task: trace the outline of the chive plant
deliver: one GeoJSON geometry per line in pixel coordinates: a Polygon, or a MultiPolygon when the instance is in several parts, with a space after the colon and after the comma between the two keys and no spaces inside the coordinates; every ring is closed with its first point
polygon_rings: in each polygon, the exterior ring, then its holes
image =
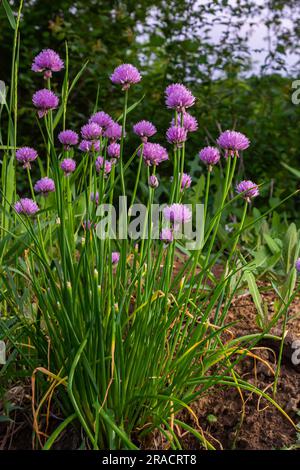
{"type": "MultiPolygon", "coordinates": [[[[70,81],[67,48],[65,64],[52,49],[46,49],[33,60],[32,71],[43,74],[47,85],[33,95],[33,104],[36,108],[43,146],[39,156],[33,148],[22,148],[22,136],[11,138],[5,150],[2,182],[1,300],[7,315],[1,322],[1,332],[14,346],[33,374],[44,372],[46,380],[40,378],[37,400],[50,406],[53,391],[65,418],[52,435],[45,437],[39,426],[39,413],[35,413],[35,431],[40,445],[48,450],[68,424],[77,422],[82,428],[89,446],[94,449],[137,449],[146,434],[159,429],[174,450],[182,448],[174,424],[198,437],[205,448],[214,449],[213,445],[202,430],[192,407],[193,402],[215,384],[234,387],[259,394],[281,409],[271,397],[240,378],[233,368],[263,336],[270,335],[271,321],[262,332],[228,340],[226,316],[245,271],[251,271],[251,265],[239,257],[239,237],[255,220],[247,224],[247,213],[254,198],[259,195],[259,187],[249,180],[239,183],[234,197],[230,198],[239,153],[251,145],[244,135],[235,131],[224,131],[217,141],[218,147],[206,147],[199,152],[206,176],[206,186],[203,215],[200,223],[204,233],[203,242],[193,251],[185,247],[184,240],[176,238],[177,226],[191,221],[193,213],[182,201],[193,181],[185,172],[189,133],[197,130],[197,120],[186,111],[194,105],[195,97],[183,84],[172,84],[166,90],[166,104],[173,120],[167,134],[170,150],[153,141],[156,129],[152,123],[143,120],[132,128],[141,141],[131,156],[126,152],[127,116],[139,103],[131,104],[130,91],[142,78],[138,70],[128,63],[117,67],[110,77],[117,91],[124,94],[124,109],[117,123],[105,111],[97,111],[81,129],[81,142],[74,129],[69,129],[67,106],[69,97],[86,66],[70,81]],[[115,203],[117,194],[128,195],[128,168],[136,168],[136,177],[130,197],[131,206],[136,201],[142,182],[148,189],[146,220],[139,239],[117,238],[110,217],[108,222],[109,236],[102,237],[99,229],[101,218],[100,205],[115,203]],[[159,237],[154,238],[152,220],[155,192],[160,180],[156,170],[168,160],[173,169],[168,202],[162,213],[167,225],[159,228],[159,237]],[[217,248],[216,240],[225,209],[243,201],[244,208],[238,227],[226,244],[217,248]],[[209,212],[210,176],[222,158],[225,163],[221,198],[215,215],[209,212]],[[28,197],[16,197],[14,176],[7,182],[7,170],[10,160],[28,180],[28,197]],[[52,75],[66,68],[60,99],[51,89],[52,75]],[[187,409],[194,420],[194,427],[180,421],[178,414],[181,409],[187,409]],[[174,259],[179,251],[186,255],[178,275],[174,273],[174,259]],[[215,278],[211,268],[220,259],[224,261],[224,269],[220,279],[215,278]],[[39,160],[41,179],[32,182],[31,168],[39,160]],[[9,317],[18,319],[11,328],[7,325],[9,317]],[[146,166],[146,180],[142,181],[142,165],[146,166]],[[12,145],[12,161],[7,157],[12,145]]],[[[292,295],[282,307],[282,315],[287,311],[292,295]]],[[[15,97],[8,111],[11,117],[14,113],[15,97]]]]}

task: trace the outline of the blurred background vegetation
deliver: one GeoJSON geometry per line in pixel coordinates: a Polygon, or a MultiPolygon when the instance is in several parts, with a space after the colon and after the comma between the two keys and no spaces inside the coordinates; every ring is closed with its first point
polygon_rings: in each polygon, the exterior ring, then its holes
{"type": "MultiPolygon", "coordinates": [[[[300,38],[300,0],[197,0],[157,0],[152,2],[141,0],[50,0],[26,0],[24,5],[21,28],[19,115],[19,145],[29,144],[38,147],[41,141],[38,127],[33,125],[35,118],[31,103],[32,92],[42,87],[42,78],[30,71],[32,59],[42,48],[52,47],[64,57],[66,40],[68,42],[70,57],[70,72],[73,77],[87,59],[88,65],[71,98],[67,126],[78,130],[94,109],[96,96],[99,89],[99,109],[103,109],[116,118],[122,109],[122,94],[111,85],[108,78],[114,67],[123,62],[131,62],[143,71],[143,82],[132,89],[130,99],[132,103],[144,94],[146,99],[129,115],[129,125],[142,118],[152,120],[159,129],[158,140],[163,144],[171,113],[164,107],[163,91],[167,84],[178,81],[189,85],[198,100],[192,112],[198,119],[199,131],[191,136],[188,148],[188,157],[192,174],[202,173],[197,158],[198,150],[208,143],[213,144],[220,129],[235,128],[245,133],[253,143],[240,162],[241,177],[250,178],[259,183],[267,181],[260,204],[272,204],[299,186],[299,179],[282,166],[282,162],[299,169],[300,157],[300,106],[292,104],[292,81],[299,78],[300,38]],[[257,33],[263,36],[263,48],[254,41],[257,33]]],[[[0,7],[1,79],[9,83],[12,47],[12,29],[8,27],[4,8],[0,7]]],[[[294,197],[285,208],[289,217],[298,217],[297,207],[300,200],[294,197]]],[[[52,83],[60,90],[62,75],[57,73],[52,83]]],[[[136,139],[131,135],[127,152],[137,144],[136,139]]],[[[10,0],[10,5],[15,12],[18,8],[19,0],[10,0]]]]}

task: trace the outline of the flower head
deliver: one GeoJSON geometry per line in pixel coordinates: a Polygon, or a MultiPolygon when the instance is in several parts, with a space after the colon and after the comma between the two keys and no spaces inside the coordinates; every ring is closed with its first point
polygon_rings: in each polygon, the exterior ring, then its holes
{"type": "Polygon", "coordinates": [[[29,198],[22,198],[17,202],[15,203],[14,208],[18,214],[25,214],[29,216],[34,215],[37,211],[38,213],[39,208],[36,202],[29,198]]]}
{"type": "Polygon", "coordinates": [[[180,224],[188,222],[192,218],[192,214],[189,208],[183,204],[178,203],[174,203],[173,205],[167,206],[163,209],[163,214],[166,220],[167,220],[173,224],[180,224]]]}
{"type": "Polygon", "coordinates": [[[163,228],[161,231],[160,236],[160,240],[164,242],[166,245],[172,243],[174,238],[173,233],[173,231],[169,228],[163,228]]]}
{"type": "Polygon", "coordinates": [[[169,143],[174,144],[178,147],[181,147],[186,140],[187,138],[187,132],[184,127],[176,126],[171,126],[167,131],[166,136],[169,143]]]}
{"type": "Polygon", "coordinates": [[[62,161],[60,166],[61,168],[64,172],[65,176],[69,176],[71,173],[75,171],[76,167],[76,163],[73,159],[69,158],[67,158],[62,161]]]}
{"type": "Polygon", "coordinates": [[[139,136],[144,143],[147,142],[148,138],[154,135],[157,131],[156,127],[149,121],[143,120],[137,123],[133,126],[133,130],[135,134],[139,136]]]}
{"type": "Polygon", "coordinates": [[[79,136],[78,135],[75,131],[71,130],[66,130],[62,131],[58,134],[58,138],[60,142],[64,147],[65,149],[69,149],[71,147],[69,146],[77,145],[79,140],[79,136]]]}
{"type": "Polygon", "coordinates": [[[86,140],[82,140],[79,145],[79,149],[84,152],[93,152],[91,151],[99,152],[100,150],[100,144],[99,140],[94,141],[86,140]]]}
{"type": "Polygon", "coordinates": [[[148,142],[144,144],[143,150],[140,149],[139,154],[140,156],[142,153],[145,163],[149,166],[154,165],[158,165],[162,162],[166,160],[168,160],[168,155],[167,151],[164,147],[159,144],[155,143],[150,143],[148,142]]]}
{"type": "Polygon", "coordinates": [[[99,139],[102,134],[103,130],[102,129],[97,123],[93,122],[92,122],[82,126],[81,131],[82,138],[86,140],[93,141],[99,139]]]}
{"type": "MultiPolygon", "coordinates": [[[[183,115],[182,127],[184,127],[187,132],[195,132],[198,128],[198,124],[196,118],[190,114],[186,112],[184,112],[183,115]]],[[[171,125],[174,126],[176,125],[174,117],[171,122],[171,125]]]]}
{"type": "Polygon", "coordinates": [[[295,264],[296,269],[299,274],[300,272],[300,258],[298,258],[295,264]]]}
{"type": "Polygon", "coordinates": [[[159,186],[159,182],[157,176],[153,175],[151,175],[148,180],[148,184],[151,188],[155,189],[159,186]]]}
{"type": "Polygon", "coordinates": [[[54,192],[55,190],[55,184],[53,180],[51,178],[47,177],[43,177],[35,184],[34,189],[37,193],[41,193],[45,196],[46,196],[50,193],[48,192],[54,192]]]}
{"type": "Polygon", "coordinates": [[[219,150],[215,147],[214,147],[209,146],[204,148],[199,152],[199,156],[202,161],[207,165],[208,165],[210,170],[211,170],[213,165],[215,165],[219,162],[220,158],[220,154],[219,150]]]}
{"type": "Polygon", "coordinates": [[[89,124],[93,122],[99,125],[104,131],[114,122],[110,115],[108,114],[103,111],[96,112],[98,113],[93,114],[89,120],[89,124]]]}
{"type": "Polygon", "coordinates": [[[43,49],[34,59],[32,65],[31,70],[35,72],[44,72],[44,78],[46,79],[52,77],[52,72],[58,72],[64,68],[64,63],[58,54],[54,50],[50,49],[43,49]]]}
{"type": "Polygon", "coordinates": [[[104,136],[111,140],[113,142],[114,142],[121,139],[122,135],[122,126],[115,122],[114,122],[105,130],[104,135],[104,136]]]}
{"type": "Polygon", "coordinates": [[[48,111],[52,109],[56,109],[58,107],[59,101],[58,97],[50,90],[46,89],[42,89],[34,93],[34,94],[32,98],[33,105],[37,108],[38,108],[38,114],[39,118],[41,118],[46,115],[48,111]]]}
{"type": "Polygon", "coordinates": [[[120,253],[118,252],[112,252],[111,258],[113,266],[114,265],[116,265],[119,261],[120,257],[120,253]]]}
{"type": "Polygon", "coordinates": [[[249,147],[250,143],[249,139],[243,134],[239,132],[227,130],[222,133],[217,140],[218,145],[225,149],[225,157],[232,156],[239,156],[239,151],[247,149],[249,147]]]}
{"type": "MultiPolygon", "coordinates": [[[[186,189],[190,188],[192,181],[192,180],[191,176],[185,173],[182,174],[181,182],[181,191],[185,191],[183,190],[186,189]]],[[[181,176],[181,175],[179,175],[179,179],[181,176]]]]}
{"type": "Polygon", "coordinates": [[[23,168],[29,168],[30,170],[31,166],[30,163],[35,160],[38,156],[37,151],[34,149],[30,147],[20,147],[16,152],[16,158],[19,162],[23,163],[23,168]]]}
{"type": "Polygon", "coordinates": [[[111,162],[106,160],[104,162],[104,158],[100,156],[96,159],[95,163],[96,171],[99,172],[104,166],[104,172],[105,176],[109,174],[110,173],[112,168],[112,164],[111,162]]]}
{"type": "Polygon", "coordinates": [[[250,202],[251,199],[258,196],[259,195],[259,191],[258,186],[254,183],[252,181],[248,180],[249,181],[243,181],[239,183],[236,187],[237,194],[238,193],[244,193],[243,198],[250,202]]]}
{"type": "Polygon", "coordinates": [[[111,260],[112,264],[118,264],[120,257],[120,253],[117,251],[113,251],[111,255],[111,260]]]}
{"type": "Polygon", "coordinates": [[[166,104],[168,108],[176,109],[177,111],[182,112],[187,108],[193,106],[195,102],[195,98],[191,92],[191,91],[186,88],[183,84],[177,84],[172,84],[167,87],[165,91],[166,100],[166,104]]]}
{"type": "Polygon", "coordinates": [[[133,84],[140,82],[142,77],[137,68],[130,64],[123,64],[117,67],[116,67],[114,71],[110,77],[111,81],[115,84],[121,84],[122,86],[122,90],[127,90],[133,84]]]}
{"type": "Polygon", "coordinates": [[[120,144],[119,144],[115,142],[109,144],[107,148],[107,152],[109,157],[118,159],[120,156],[120,144]]]}

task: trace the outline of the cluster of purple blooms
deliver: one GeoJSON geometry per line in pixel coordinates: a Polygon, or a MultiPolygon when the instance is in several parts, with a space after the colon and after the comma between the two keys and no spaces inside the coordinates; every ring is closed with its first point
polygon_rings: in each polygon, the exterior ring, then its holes
{"type": "Polygon", "coordinates": [[[116,68],[110,77],[112,83],[122,85],[122,90],[128,90],[132,84],[135,84],[141,81],[142,78],[140,73],[137,68],[130,64],[122,64],[116,68]]]}
{"type": "Polygon", "coordinates": [[[239,156],[239,151],[245,150],[249,147],[250,143],[249,139],[243,134],[239,132],[227,130],[222,133],[217,140],[218,145],[224,149],[225,149],[225,157],[232,156],[239,156]]]}
{"type": "Polygon", "coordinates": [[[29,169],[31,168],[31,164],[33,161],[37,159],[38,155],[37,151],[34,149],[30,147],[21,147],[23,148],[19,148],[16,152],[16,158],[19,162],[23,163],[23,168],[25,169],[29,169]]]}
{"type": "Polygon", "coordinates": [[[48,177],[44,177],[37,181],[34,187],[34,190],[38,193],[40,193],[46,196],[51,192],[54,192],[55,190],[55,184],[53,180],[50,178],[48,177]]]}
{"type": "Polygon", "coordinates": [[[61,58],[56,52],[51,49],[44,49],[36,56],[33,62],[31,67],[32,71],[40,73],[40,72],[44,72],[44,78],[47,79],[52,77],[52,72],[58,72],[64,68],[64,64],[61,58]]]}
{"type": "Polygon", "coordinates": [[[29,216],[31,216],[37,213],[39,209],[39,208],[36,202],[29,198],[21,198],[20,200],[15,203],[14,207],[17,213],[21,214],[25,214],[29,216]]]}
{"type": "Polygon", "coordinates": [[[156,127],[149,121],[143,120],[137,123],[133,126],[133,130],[136,135],[140,137],[143,143],[146,143],[148,140],[148,138],[152,137],[157,131],[156,127]]]}
{"type": "MultiPolygon", "coordinates": [[[[125,136],[125,132],[121,125],[104,111],[98,111],[90,117],[87,123],[81,127],[81,139],[79,143],[79,135],[71,129],[65,129],[58,134],[58,139],[63,147],[64,151],[68,153],[76,145],[82,152],[95,154],[95,167],[97,172],[104,171],[104,175],[108,176],[121,155],[121,146],[118,142],[125,136]],[[108,160],[101,155],[103,138],[107,145],[106,152],[108,160]]],[[[175,116],[172,120],[169,128],[166,132],[166,140],[177,150],[184,146],[189,134],[196,131],[198,127],[197,119],[186,111],[195,104],[196,99],[188,88],[182,84],[176,83],[168,86],[165,91],[165,103],[168,108],[175,110],[175,116]]],[[[210,173],[221,157],[220,149],[224,149],[225,157],[239,157],[239,153],[249,147],[250,143],[248,138],[241,133],[231,130],[225,130],[216,141],[219,147],[206,146],[199,153],[200,160],[206,164],[210,173]]],[[[157,130],[153,122],[142,120],[133,125],[133,132],[142,140],[138,153],[148,167],[156,167],[169,158],[167,149],[158,143],[149,142],[150,138],[156,134],[157,130]]],[[[174,203],[164,208],[163,217],[170,223],[171,227],[162,229],[160,239],[166,244],[172,243],[174,239],[174,232],[178,226],[191,220],[193,214],[184,204],[174,203]]],[[[54,72],[58,72],[63,69],[64,63],[56,52],[50,49],[45,49],[35,57],[32,66],[32,71],[44,74],[44,78],[49,80],[54,72]]],[[[133,85],[140,82],[142,78],[137,68],[130,64],[122,64],[115,69],[110,77],[112,84],[121,85],[122,90],[126,91],[133,85]]],[[[34,94],[32,100],[40,118],[46,116],[48,112],[57,108],[59,104],[59,99],[48,87],[38,91],[34,94]]],[[[35,149],[28,147],[22,147],[17,150],[16,159],[23,164],[23,168],[30,170],[31,164],[38,156],[35,149]]],[[[251,181],[242,181],[236,186],[236,190],[248,202],[259,194],[258,186],[251,181]]],[[[37,203],[31,199],[22,198],[15,205],[15,211],[33,216],[39,209],[37,203]]],[[[55,182],[47,176],[36,182],[34,189],[37,193],[47,196],[51,192],[55,192],[55,182]]],[[[76,161],[68,155],[59,165],[65,176],[72,174],[76,168],[76,161]]],[[[178,175],[181,191],[190,188],[192,181],[191,176],[185,173],[178,175]]],[[[155,189],[160,185],[157,175],[153,174],[149,177],[148,184],[150,188],[155,189]]],[[[116,265],[119,261],[120,256],[119,252],[112,252],[112,264],[116,265]]],[[[99,205],[99,193],[91,194],[90,199],[99,205]]],[[[296,263],[296,268],[300,273],[300,259],[296,263]]]]}
{"type": "Polygon", "coordinates": [[[166,206],[163,210],[163,215],[165,219],[172,227],[163,228],[160,234],[160,240],[164,242],[165,245],[172,243],[174,239],[174,231],[178,230],[182,225],[188,222],[192,219],[192,213],[189,208],[185,205],[180,203],[174,203],[169,206],[166,206]]]}
{"type": "Polygon", "coordinates": [[[102,156],[98,156],[95,162],[96,171],[99,173],[101,169],[104,169],[104,175],[106,176],[111,172],[112,168],[112,162],[104,159],[102,156]]]}
{"type": "Polygon", "coordinates": [[[168,160],[168,153],[166,149],[164,147],[157,143],[152,143],[148,142],[143,145],[143,146],[139,151],[139,155],[142,156],[147,166],[156,166],[163,162],[164,161],[168,160]]]}

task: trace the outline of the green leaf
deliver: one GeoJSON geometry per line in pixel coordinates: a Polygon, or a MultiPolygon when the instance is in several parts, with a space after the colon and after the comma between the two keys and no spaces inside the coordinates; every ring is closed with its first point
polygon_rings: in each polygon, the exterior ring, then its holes
{"type": "Polygon", "coordinates": [[[285,235],[283,242],[283,251],[285,267],[286,267],[286,272],[288,273],[292,267],[294,267],[298,254],[298,244],[299,246],[298,238],[298,234],[296,226],[293,222],[289,227],[285,235]]]}
{"type": "MultiPolygon", "coordinates": [[[[132,111],[142,102],[145,97],[145,93],[141,98],[129,107],[128,106],[126,114],[128,115],[131,111],[132,111]]],[[[123,112],[118,118],[117,120],[118,122],[122,120],[123,118],[123,112]]]]}
{"type": "Polygon", "coordinates": [[[11,26],[13,30],[16,30],[16,22],[14,17],[13,12],[7,0],[3,0],[2,2],[8,19],[11,26]]]}
{"type": "Polygon", "coordinates": [[[280,164],[287,169],[289,171],[295,176],[300,179],[300,171],[295,169],[295,168],[292,167],[283,162],[280,164]]]}
{"type": "Polygon", "coordinates": [[[266,242],[268,247],[273,254],[275,254],[281,251],[281,248],[271,236],[266,233],[264,233],[263,236],[266,242]]]}
{"type": "Polygon", "coordinates": [[[255,276],[251,272],[247,271],[244,273],[244,277],[247,282],[250,293],[258,313],[261,318],[264,318],[263,302],[255,280],[255,276]]]}

